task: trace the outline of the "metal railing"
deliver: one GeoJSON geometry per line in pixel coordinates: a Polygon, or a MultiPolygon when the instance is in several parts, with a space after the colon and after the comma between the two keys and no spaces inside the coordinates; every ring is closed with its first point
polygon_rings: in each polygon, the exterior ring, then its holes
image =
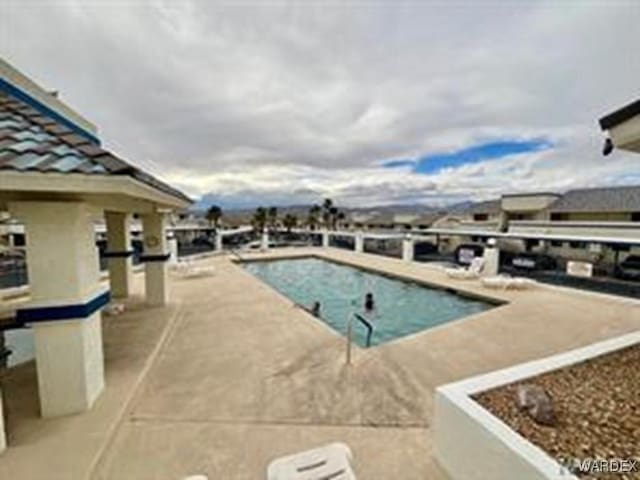
{"type": "Polygon", "coordinates": [[[374,330],[373,325],[365,318],[360,314],[356,312],[351,312],[348,317],[347,321],[346,352],[346,364],[351,364],[351,355],[352,333],[353,329],[352,324],[354,319],[358,320],[359,322],[367,328],[367,335],[366,348],[370,347],[371,342],[371,338],[374,330]]]}

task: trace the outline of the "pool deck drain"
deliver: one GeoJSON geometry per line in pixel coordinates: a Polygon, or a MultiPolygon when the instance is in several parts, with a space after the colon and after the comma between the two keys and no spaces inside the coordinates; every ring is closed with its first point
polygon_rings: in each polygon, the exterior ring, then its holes
{"type": "MultiPolygon", "coordinates": [[[[0,477],[9,472],[14,479],[87,478],[76,465],[97,462],[91,477],[97,479],[177,479],[188,474],[205,473],[213,479],[263,479],[270,459],[333,441],[344,441],[352,447],[359,479],[446,479],[432,458],[430,426],[435,386],[591,343],[640,329],[640,304],[625,300],[544,287],[522,292],[490,292],[476,282],[451,281],[441,272],[423,265],[366,254],[330,249],[281,249],[245,257],[276,258],[284,256],[318,254],[327,258],[503,300],[508,304],[369,349],[354,349],[354,366],[344,366],[345,340],[224,256],[206,260],[217,268],[214,277],[172,281],[172,297],[180,302],[180,320],[144,375],[140,359],[131,367],[127,357],[150,355],[160,334],[129,338],[130,350],[117,342],[128,331],[105,328],[105,340],[113,346],[106,370],[112,376],[101,402],[114,405],[76,416],[50,421],[18,415],[9,421],[10,437],[19,440],[0,459],[0,477]],[[53,436],[59,428],[69,432],[62,446],[53,436]],[[134,395],[123,417],[115,414],[119,400],[120,409],[134,395]],[[117,423],[112,438],[102,432],[111,424],[117,423]],[[143,378],[135,394],[131,390],[136,375],[143,378]],[[56,461],[55,476],[48,462],[56,461]]],[[[137,328],[158,329],[164,314],[152,309],[126,313],[118,322],[138,322],[137,328]]],[[[33,390],[12,388],[11,382],[4,390],[12,405],[33,390]]],[[[25,373],[16,383],[36,381],[25,373]]]]}

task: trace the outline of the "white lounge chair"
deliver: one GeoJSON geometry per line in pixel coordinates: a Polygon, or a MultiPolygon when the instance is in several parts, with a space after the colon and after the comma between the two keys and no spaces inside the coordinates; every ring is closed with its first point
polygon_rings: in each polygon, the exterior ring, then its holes
{"type": "Polygon", "coordinates": [[[454,279],[466,280],[467,279],[475,279],[479,278],[481,274],[484,267],[485,262],[482,257],[474,257],[474,258],[468,268],[453,268],[445,269],[447,276],[454,279]]]}
{"type": "Polygon", "coordinates": [[[185,278],[196,278],[210,276],[214,275],[215,271],[215,267],[209,266],[195,265],[192,260],[183,260],[174,265],[174,270],[180,277],[185,278]]]}
{"type": "Polygon", "coordinates": [[[526,289],[535,285],[535,281],[527,278],[517,277],[513,277],[502,275],[499,276],[487,277],[481,280],[483,286],[487,288],[500,289],[505,290],[514,289],[521,290],[526,289]]]}
{"type": "Polygon", "coordinates": [[[319,480],[323,479],[340,480],[356,480],[351,464],[352,455],[348,446],[342,443],[333,443],[325,446],[305,451],[276,459],[269,464],[267,474],[267,480],[319,480]]]}

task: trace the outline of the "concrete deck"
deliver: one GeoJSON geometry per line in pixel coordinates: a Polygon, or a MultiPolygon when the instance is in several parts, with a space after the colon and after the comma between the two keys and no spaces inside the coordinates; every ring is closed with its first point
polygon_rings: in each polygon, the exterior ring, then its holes
{"type": "Polygon", "coordinates": [[[28,479],[51,478],[137,479],[178,479],[188,474],[205,473],[212,479],[264,479],[267,463],[275,457],[334,441],[344,441],[352,447],[359,479],[445,479],[432,457],[430,428],[434,388],[440,384],[555,353],[640,329],[640,302],[543,286],[529,291],[497,293],[483,288],[478,281],[451,281],[441,272],[423,265],[372,255],[320,248],[282,250],[256,256],[260,258],[312,254],[507,301],[506,305],[367,350],[354,347],[354,365],[344,366],[345,339],[232,262],[228,256],[205,260],[217,268],[214,276],[196,279],[172,279],[172,305],[166,309],[142,309],[135,298],[125,316],[105,319],[107,388],[94,409],[86,414],[54,420],[37,418],[34,366],[28,365],[11,372],[2,382],[8,408],[10,448],[0,457],[0,478],[28,479]]]}

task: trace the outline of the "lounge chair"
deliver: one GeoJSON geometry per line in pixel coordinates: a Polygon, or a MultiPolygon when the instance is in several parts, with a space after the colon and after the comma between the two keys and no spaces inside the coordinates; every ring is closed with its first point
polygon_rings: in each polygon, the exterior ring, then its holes
{"type": "Polygon", "coordinates": [[[445,269],[447,276],[454,279],[475,279],[479,278],[481,274],[484,267],[485,262],[482,257],[474,257],[474,258],[468,268],[451,268],[445,269]]]}
{"type": "Polygon", "coordinates": [[[487,277],[481,280],[483,286],[488,288],[508,290],[512,289],[521,290],[526,289],[535,285],[535,281],[527,278],[517,277],[513,277],[502,275],[499,276],[487,277]]]}
{"type": "Polygon", "coordinates": [[[209,266],[194,265],[194,262],[191,260],[182,260],[177,263],[174,267],[174,271],[182,278],[196,278],[210,276],[214,275],[215,271],[215,267],[209,266]]]}
{"type": "Polygon", "coordinates": [[[342,480],[356,480],[351,464],[352,455],[348,446],[342,443],[333,443],[324,446],[273,460],[268,466],[267,475],[267,480],[319,480],[323,479],[342,480]]]}

